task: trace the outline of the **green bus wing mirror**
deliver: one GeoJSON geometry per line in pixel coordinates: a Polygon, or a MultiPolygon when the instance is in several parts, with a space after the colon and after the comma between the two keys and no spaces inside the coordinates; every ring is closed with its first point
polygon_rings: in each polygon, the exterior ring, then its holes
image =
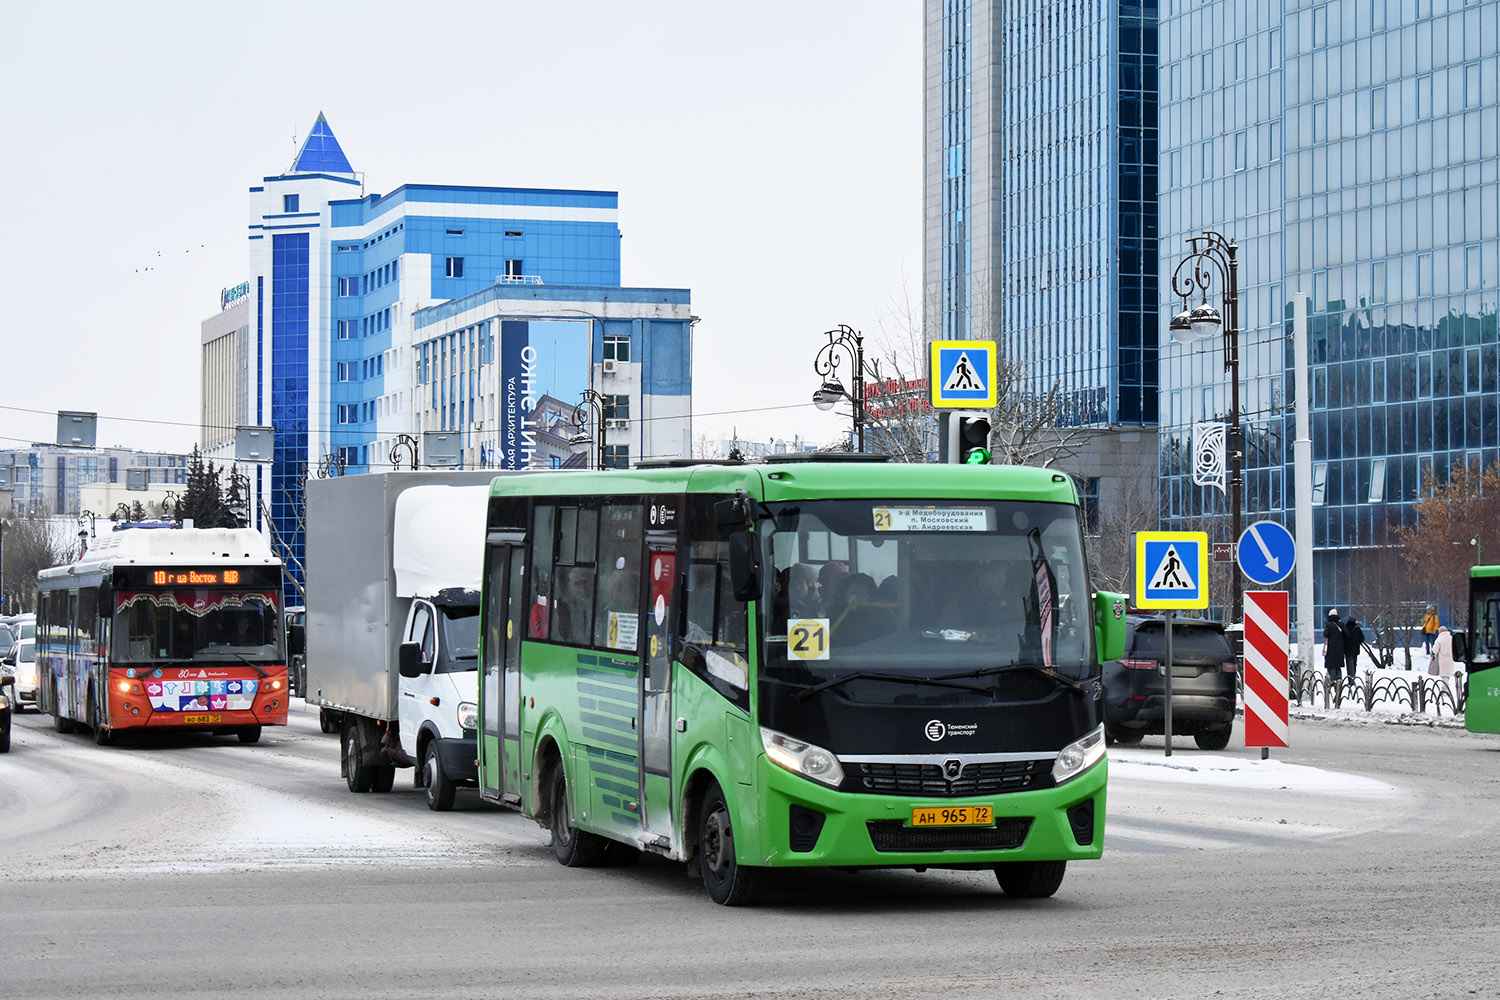
{"type": "Polygon", "coordinates": [[[1125,618],[1126,598],[1124,594],[1100,591],[1094,594],[1094,619],[1096,646],[1100,662],[1119,659],[1123,655],[1126,633],[1126,623],[1125,618]]]}
{"type": "Polygon", "coordinates": [[[729,562],[730,576],[734,597],[740,601],[749,601],[758,597],[760,590],[760,569],[756,549],[756,536],[747,531],[735,531],[729,537],[729,562]]]}

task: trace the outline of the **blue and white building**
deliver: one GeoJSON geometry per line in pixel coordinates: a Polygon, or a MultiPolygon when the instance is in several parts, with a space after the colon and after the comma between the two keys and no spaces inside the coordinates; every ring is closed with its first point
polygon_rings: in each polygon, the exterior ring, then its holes
{"type": "Polygon", "coordinates": [[[590,438],[582,465],[621,468],[646,460],[691,456],[691,305],[688,290],[537,284],[500,283],[468,296],[417,311],[413,318],[416,397],[419,430],[456,432],[464,465],[508,469],[560,467],[567,464],[554,448],[543,447],[539,401],[545,398],[577,404],[587,390],[598,394],[598,406],[581,410],[579,426],[590,438]]]}
{"type": "Polygon", "coordinates": [[[289,168],[250,188],[246,396],[251,423],[274,427],[274,461],[256,470],[251,493],[268,504],[276,533],[299,558],[303,549],[298,517],[303,479],[338,466],[347,474],[387,467],[398,436],[422,430],[424,405],[418,393],[418,344],[431,337],[414,322],[418,312],[495,287],[533,288],[542,283],[619,288],[620,244],[616,192],[407,184],[385,194],[369,193],[321,113],[289,168]]]}

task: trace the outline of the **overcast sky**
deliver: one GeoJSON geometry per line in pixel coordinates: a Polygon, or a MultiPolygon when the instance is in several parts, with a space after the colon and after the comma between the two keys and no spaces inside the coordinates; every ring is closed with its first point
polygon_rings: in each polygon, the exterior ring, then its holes
{"type": "Polygon", "coordinates": [[[745,6],[694,0],[660,2],[303,3],[26,4],[9,8],[0,54],[4,146],[0,183],[11,199],[1,272],[6,297],[0,447],[53,440],[58,409],[97,411],[100,444],[189,451],[198,436],[201,320],[218,311],[220,290],[248,278],[247,188],[287,167],[320,110],[371,193],[417,183],[605,189],[619,192],[623,284],[689,288],[695,315],[694,435],[832,439],[849,421],[812,408],[813,359],[826,329],[845,322],[876,340],[905,293],[918,294],[921,271],[921,5],[914,0],[780,0],[745,6]]]}

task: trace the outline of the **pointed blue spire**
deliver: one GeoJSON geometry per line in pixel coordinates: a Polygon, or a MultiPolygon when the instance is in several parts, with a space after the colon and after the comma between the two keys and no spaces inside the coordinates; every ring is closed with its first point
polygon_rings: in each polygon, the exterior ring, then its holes
{"type": "Polygon", "coordinates": [[[327,122],[324,114],[320,111],[292,166],[292,173],[319,173],[352,174],[354,171],[327,122]]]}

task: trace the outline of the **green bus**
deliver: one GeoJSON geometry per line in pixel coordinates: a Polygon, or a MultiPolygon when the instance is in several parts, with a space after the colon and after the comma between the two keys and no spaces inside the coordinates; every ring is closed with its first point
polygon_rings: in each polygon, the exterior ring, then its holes
{"type": "Polygon", "coordinates": [[[553,852],[564,866],[630,862],[644,850],[685,862],[721,905],[748,901],[768,868],[992,868],[1006,894],[1044,898],[1058,890],[1068,861],[1102,856],[1107,768],[1101,710],[1101,661],[1122,655],[1124,595],[1091,592],[1076,489],[1068,476],[1034,468],[879,463],[850,460],[786,461],[757,465],[672,463],[626,471],[521,473],[494,479],[489,502],[481,638],[479,774],[482,796],[517,808],[550,829],[553,852]]]}
{"type": "Polygon", "coordinates": [[[1465,705],[1465,726],[1468,731],[1479,733],[1500,733],[1500,565],[1472,566],[1470,578],[1470,603],[1467,635],[1461,649],[1455,647],[1455,656],[1464,662],[1467,674],[1467,695],[1465,705]]]}

